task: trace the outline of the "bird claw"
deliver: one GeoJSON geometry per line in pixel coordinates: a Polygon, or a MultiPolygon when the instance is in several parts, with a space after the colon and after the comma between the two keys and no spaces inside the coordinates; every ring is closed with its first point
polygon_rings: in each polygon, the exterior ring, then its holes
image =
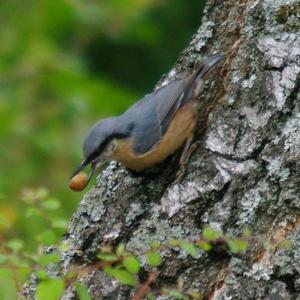
{"type": "Polygon", "coordinates": [[[195,141],[197,142],[192,143],[192,138],[188,140],[187,140],[186,144],[182,153],[179,163],[180,167],[176,174],[176,177],[174,183],[179,183],[184,176],[186,171],[187,164],[189,160],[190,157],[193,153],[198,147],[200,145],[200,141],[195,141]]]}

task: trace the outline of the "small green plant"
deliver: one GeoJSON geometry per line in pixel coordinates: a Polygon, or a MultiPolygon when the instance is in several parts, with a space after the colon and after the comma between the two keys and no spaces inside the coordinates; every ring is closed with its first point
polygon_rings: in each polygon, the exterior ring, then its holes
{"type": "Polygon", "coordinates": [[[64,287],[64,279],[54,278],[49,278],[47,272],[49,265],[58,263],[60,259],[59,252],[50,252],[46,254],[45,249],[50,245],[56,248],[62,247],[61,238],[66,229],[67,220],[59,216],[60,201],[50,196],[46,189],[40,188],[36,190],[27,189],[22,192],[21,199],[24,208],[23,215],[32,228],[31,245],[27,246],[23,239],[19,238],[9,238],[5,236],[6,231],[0,229],[0,299],[10,298],[15,300],[22,291],[22,285],[33,271],[41,281],[37,291],[37,299],[57,299],[64,287]],[[48,288],[52,290],[51,296],[44,297],[48,288]]]}
{"type": "Polygon", "coordinates": [[[101,260],[96,266],[102,268],[107,275],[116,279],[123,284],[131,286],[135,288],[135,294],[132,300],[140,300],[147,296],[150,299],[156,299],[155,297],[159,295],[166,295],[170,296],[174,299],[180,299],[184,300],[193,299],[197,300],[201,298],[201,292],[196,290],[190,291],[182,291],[180,288],[171,290],[162,288],[151,290],[151,286],[155,281],[159,274],[159,267],[163,259],[160,254],[161,250],[172,249],[180,249],[194,258],[197,258],[201,251],[209,252],[216,244],[224,244],[230,252],[237,253],[246,250],[248,245],[248,240],[251,235],[249,231],[245,231],[242,238],[236,238],[228,237],[221,232],[210,227],[205,227],[202,236],[195,240],[187,240],[173,239],[166,243],[161,243],[157,241],[153,241],[149,249],[142,253],[136,253],[128,252],[123,244],[119,245],[115,251],[109,247],[104,247],[101,252],[96,256],[101,260]],[[143,267],[148,273],[148,279],[142,283],[138,281],[138,273],[143,267]]]}
{"type": "Polygon", "coordinates": [[[133,300],[139,300],[145,298],[154,299],[159,295],[167,295],[174,299],[201,299],[201,291],[193,290],[183,290],[180,286],[176,289],[167,289],[163,287],[152,289],[159,274],[159,268],[163,261],[162,250],[177,249],[196,259],[202,251],[209,252],[218,244],[224,244],[227,252],[236,253],[246,250],[251,233],[245,230],[242,238],[234,238],[226,236],[222,232],[209,227],[205,227],[200,237],[193,240],[172,239],[167,242],[152,241],[149,248],[141,253],[135,253],[126,249],[126,245],[121,243],[114,248],[107,246],[103,247],[96,257],[94,264],[85,268],[71,267],[68,273],[63,276],[50,276],[48,271],[50,267],[57,270],[57,274],[61,274],[60,269],[60,263],[61,251],[67,250],[67,245],[61,241],[61,236],[66,230],[67,221],[59,216],[60,202],[49,195],[45,189],[25,190],[20,198],[24,204],[24,215],[32,221],[32,226],[38,226],[39,230],[32,238],[34,242],[33,250],[27,248],[22,239],[16,238],[6,240],[4,234],[0,235],[0,282],[1,287],[0,296],[10,293],[13,299],[21,294],[23,283],[31,273],[35,273],[39,281],[36,292],[36,300],[55,300],[60,298],[66,286],[73,285],[79,299],[84,300],[91,299],[87,290],[83,283],[79,282],[83,275],[94,269],[102,269],[107,276],[115,278],[122,284],[130,286],[135,289],[133,300]],[[149,277],[141,283],[139,275],[142,270],[149,277]],[[13,295],[10,289],[14,284],[13,295]]]}

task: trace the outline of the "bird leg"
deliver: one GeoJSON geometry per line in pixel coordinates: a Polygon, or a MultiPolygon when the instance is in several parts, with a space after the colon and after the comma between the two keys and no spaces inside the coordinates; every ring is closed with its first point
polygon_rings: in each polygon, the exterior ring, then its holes
{"type": "Polygon", "coordinates": [[[179,165],[180,166],[178,171],[176,174],[176,178],[175,183],[179,182],[182,178],[184,175],[186,170],[186,166],[190,157],[199,145],[201,143],[198,141],[193,143],[193,139],[194,137],[192,134],[186,141],[183,151],[180,158],[179,165]]]}

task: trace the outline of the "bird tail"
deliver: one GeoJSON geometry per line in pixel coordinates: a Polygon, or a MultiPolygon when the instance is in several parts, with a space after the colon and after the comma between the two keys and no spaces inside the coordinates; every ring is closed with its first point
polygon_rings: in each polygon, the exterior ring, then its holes
{"type": "Polygon", "coordinates": [[[200,63],[197,68],[196,73],[195,80],[203,79],[220,61],[224,59],[224,54],[222,53],[217,53],[209,57],[203,62],[200,63]]]}
{"type": "Polygon", "coordinates": [[[196,68],[190,82],[191,84],[189,88],[189,96],[192,98],[197,98],[199,94],[204,81],[209,73],[216,67],[218,63],[224,59],[224,54],[222,53],[217,53],[209,57],[204,61],[200,62],[196,68]]]}

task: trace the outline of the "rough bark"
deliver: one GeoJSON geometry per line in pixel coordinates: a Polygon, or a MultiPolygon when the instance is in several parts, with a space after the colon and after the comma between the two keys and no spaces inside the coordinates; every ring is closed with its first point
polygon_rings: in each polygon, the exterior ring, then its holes
{"type": "MultiPolygon", "coordinates": [[[[154,176],[134,178],[119,164],[112,162],[104,172],[98,176],[96,185],[84,197],[70,223],[66,238],[69,248],[62,257],[64,269],[73,264],[87,264],[93,262],[98,249],[107,244],[126,243],[129,249],[139,252],[147,248],[152,240],[166,241],[172,238],[193,239],[200,235],[205,224],[222,229],[227,235],[238,236],[246,226],[251,229],[255,238],[246,253],[237,255],[220,252],[206,253],[200,252],[196,260],[178,251],[165,251],[157,286],[175,287],[179,277],[185,289],[198,288],[207,299],[300,299],[300,179],[299,175],[300,139],[300,2],[279,0],[232,0],[228,1],[210,0],[207,4],[202,25],[178,60],[174,68],[161,82],[165,82],[186,72],[202,57],[218,50],[226,54],[225,64],[210,76],[200,97],[201,113],[197,134],[201,144],[191,158],[187,167],[186,175],[180,183],[173,183],[178,166],[180,151],[160,167],[160,173],[154,176]],[[276,246],[284,239],[292,239],[292,245],[284,250],[276,246]]],[[[129,299],[132,291],[106,276],[99,270],[85,274],[84,279],[94,299],[129,299]]],[[[69,287],[63,299],[75,299],[74,291],[69,287]]]]}

